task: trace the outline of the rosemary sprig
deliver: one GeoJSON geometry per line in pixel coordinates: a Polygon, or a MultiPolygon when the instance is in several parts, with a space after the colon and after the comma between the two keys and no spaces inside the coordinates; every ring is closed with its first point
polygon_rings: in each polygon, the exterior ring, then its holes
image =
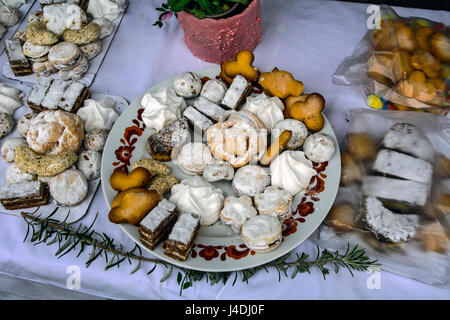
{"type": "Polygon", "coordinates": [[[126,251],[121,244],[115,244],[113,239],[106,234],[97,232],[93,229],[98,213],[89,227],[81,224],[75,229],[64,220],[63,223],[51,218],[56,212],[57,208],[48,218],[42,218],[31,213],[21,213],[27,225],[27,231],[23,242],[29,238],[34,245],[45,243],[47,245],[58,243],[58,249],[55,254],[58,259],[74,250],[78,250],[77,258],[83,253],[86,247],[91,247],[89,257],[85,264],[87,268],[96,260],[101,257],[105,258],[105,270],[120,266],[124,261],[128,261],[129,265],[133,264],[132,260],[137,261],[130,274],[136,273],[142,266],[142,262],[153,263],[152,267],[146,274],[152,274],[158,266],[163,266],[168,270],[160,280],[162,282],[168,280],[175,269],[178,269],[177,282],[180,287],[180,294],[195,283],[204,279],[212,285],[220,283],[226,284],[234,272],[233,286],[235,284],[240,274],[242,282],[246,282],[258,272],[263,269],[267,272],[271,269],[277,269],[279,282],[283,276],[293,279],[300,273],[310,273],[312,268],[319,268],[325,280],[330,271],[329,266],[333,267],[336,274],[342,268],[348,270],[353,277],[353,271],[365,271],[374,266],[381,266],[375,261],[366,256],[365,250],[356,246],[352,248],[348,245],[346,252],[342,254],[337,251],[333,252],[317,247],[317,253],[315,258],[310,260],[308,254],[289,253],[269,263],[256,267],[233,272],[204,272],[182,268],[168,263],[162,260],[150,258],[143,256],[141,248],[136,244],[132,250],[126,251]]]}

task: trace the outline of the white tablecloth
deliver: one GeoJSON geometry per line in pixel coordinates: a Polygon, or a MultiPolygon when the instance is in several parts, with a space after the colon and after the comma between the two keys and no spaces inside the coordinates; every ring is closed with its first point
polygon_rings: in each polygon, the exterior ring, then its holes
{"type": "MultiPolygon", "coordinates": [[[[105,262],[100,258],[87,269],[83,264],[88,258],[88,250],[77,258],[74,251],[59,259],[55,259],[56,246],[34,245],[22,241],[26,231],[26,224],[20,218],[0,214],[0,273],[65,288],[72,265],[79,266],[81,273],[80,292],[103,297],[122,299],[421,299],[450,299],[450,290],[432,286],[383,271],[377,275],[378,283],[374,288],[373,273],[356,272],[354,278],[344,269],[338,274],[331,273],[325,281],[319,271],[299,275],[293,280],[283,278],[279,283],[277,271],[261,272],[250,279],[247,285],[238,280],[232,287],[232,280],[225,284],[211,285],[205,281],[197,282],[180,297],[175,271],[166,282],[159,282],[167,269],[159,267],[150,275],[146,275],[153,265],[145,265],[134,274],[129,275],[133,267],[126,262],[120,267],[104,272],[105,262]]],[[[340,142],[346,134],[346,110],[357,107],[365,107],[363,95],[357,88],[336,86],[331,83],[332,74],[345,56],[350,55],[366,31],[367,5],[341,2],[315,1],[262,0],[262,18],[263,34],[261,42],[255,51],[255,65],[266,71],[276,66],[281,69],[287,69],[305,83],[305,92],[321,92],[327,101],[325,113],[331,122],[340,142]]],[[[212,65],[194,57],[184,44],[182,31],[177,20],[173,18],[161,29],[151,26],[159,14],[153,9],[161,2],[154,0],[130,0],[130,5],[100,70],[93,83],[92,90],[122,96],[131,102],[144,91],[160,81],[184,71],[199,69],[212,65]]],[[[131,250],[133,244],[117,225],[108,222],[106,204],[100,187],[87,214],[82,221],[88,225],[98,211],[99,217],[94,228],[107,234],[131,250]]],[[[450,23],[450,12],[395,8],[401,16],[421,16],[438,21],[450,23]]],[[[296,248],[297,252],[313,253],[316,245],[308,240],[296,248]]],[[[27,287],[17,287],[17,296],[27,287]]],[[[7,58],[3,55],[0,59],[0,65],[7,58]]],[[[45,292],[41,292],[39,298],[46,298],[45,292]]]]}

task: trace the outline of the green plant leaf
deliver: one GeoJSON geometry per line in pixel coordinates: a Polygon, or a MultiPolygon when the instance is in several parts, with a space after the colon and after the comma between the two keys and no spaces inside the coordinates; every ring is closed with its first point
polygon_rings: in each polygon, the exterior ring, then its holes
{"type": "Polygon", "coordinates": [[[171,11],[175,12],[179,12],[185,10],[187,6],[191,1],[192,0],[169,0],[168,3],[169,6],[171,11]]]}
{"type": "Polygon", "coordinates": [[[208,11],[210,6],[209,1],[210,0],[197,0],[195,1],[199,4],[200,8],[204,11],[208,11]]]}
{"type": "Polygon", "coordinates": [[[203,19],[206,15],[206,13],[205,12],[198,9],[194,9],[196,8],[192,9],[189,12],[193,14],[199,19],[203,19]]]}
{"type": "Polygon", "coordinates": [[[235,2],[240,3],[245,6],[247,6],[249,4],[249,0],[226,0],[229,2],[235,2]]]}

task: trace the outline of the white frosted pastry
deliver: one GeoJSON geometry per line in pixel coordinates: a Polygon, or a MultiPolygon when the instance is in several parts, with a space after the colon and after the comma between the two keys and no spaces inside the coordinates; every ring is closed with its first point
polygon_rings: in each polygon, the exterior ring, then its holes
{"type": "Polygon", "coordinates": [[[114,110],[115,101],[108,97],[104,99],[99,101],[91,99],[84,100],[84,106],[78,110],[77,115],[84,120],[84,129],[87,131],[97,128],[98,129],[105,129],[109,130],[120,115],[114,110]]]}
{"type": "Polygon", "coordinates": [[[1,155],[4,160],[8,162],[14,162],[15,156],[15,150],[18,146],[25,145],[26,145],[26,141],[22,138],[16,137],[11,137],[13,138],[9,138],[4,141],[1,147],[1,155]]]}
{"type": "Polygon", "coordinates": [[[269,133],[276,123],[284,119],[283,111],[284,109],[284,105],[282,101],[277,97],[269,97],[263,93],[256,95],[252,95],[246,98],[246,102],[240,110],[247,110],[257,115],[259,119],[263,122],[269,133]]]}
{"type": "Polygon", "coordinates": [[[24,55],[32,59],[32,61],[40,61],[38,62],[46,61],[47,59],[46,55],[47,55],[52,47],[53,46],[43,45],[36,45],[27,40],[23,45],[23,51],[24,55]]]}
{"type": "Polygon", "coordinates": [[[102,151],[103,149],[109,134],[109,130],[105,129],[104,129],[95,128],[90,130],[86,133],[85,138],[84,145],[86,149],[91,150],[98,151],[102,151]]]}
{"type": "Polygon", "coordinates": [[[92,20],[92,22],[97,24],[99,25],[101,29],[99,37],[99,40],[103,39],[110,35],[111,35],[114,30],[114,23],[110,22],[112,21],[104,17],[100,17],[92,20]]]}
{"type": "Polygon", "coordinates": [[[253,165],[249,164],[238,169],[235,173],[232,183],[233,188],[236,193],[240,196],[245,195],[253,197],[260,193],[264,191],[265,187],[270,184],[270,177],[263,168],[257,165],[253,165]]]}
{"type": "Polygon", "coordinates": [[[101,0],[90,0],[88,5],[87,12],[94,18],[105,18],[111,21],[113,21],[119,17],[125,10],[125,1],[101,0]]]}
{"type": "Polygon", "coordinates": [[[214,182],[212,181],[228,180],[228,181],[233,179],[234,175],[234,168],[228,163],[223,161],[217,160],[216,160],[211,164],[210,164],[204,168],[203,173],[203,178],[207,181],[214,182]]]}
{"type": "Polygon", "coordinates": [[[307,157],[312,161],[318,163],[329,161],[333,156],[336,150],[336,146],[334,140],[331,136],[318,132],[320,133],[315,133],[307,137],[303,145],[303,149],[307,157]]]}
{"type": "Polygon", "coordinates": [[[66,29],[75,30],[81,29],[83,25],[87,23],[87,17],[85,13],[78,5],[67,3],[60,4],[56,4],[48,5],[44,6],[43,11],[43,21],[46,25],[46,28],[54,33],[59,36],[63,34],[66,29]]]}
{"type": "Polygon", "coordinates": [[[29,2],[29,0],[1,0],[0,3],[17,8],[19,8],[23,5],[29,2]]]}
{"type": "Polygon", "coordinates": [[[182,171],[190,175],[202,174],[204,169],[210,164],[214,162],[210,149],[204,144],[199,142],[195,142],[193,143],[188,143],[183,146],[179,152],[177,157],[176,162],[182,171]]]}
{"type": "Polygon", "coordinates": [[[21,90],[16,88],[12,87],[0,82],[0,112],[8,113],[8,114],[12,115],[16,109],[23,105],[22,99],[24,95],[21,90]]]}
{"type": "Polygon", "coordinates": [[[217,79],[210,79],[203,84],[200,95],[213,102],[219,104],[222,100],[224,96],[227,89],[227,85],[222,81],[217,79]]]}
{"type": "Polygon", "coordinates": [[[284,130],[291,130],[292,134],[290,139],[286,146],[286,149],[292,150],[300,148],[303,144],[305,140],[308,135],[308,130],[303,122],[295,119],[284,119],[277,122],[272,129],[271,136],[272,141],[276,140],[284,130]]]}
{"type": "Polygon", "coordinates": [[[20,22],[21,14],[18,8],[12,6],[6,5],[4,5],[0,7],[0,24],[1,24],[6,27],[11,27],[19,23],[20,22]]]}
{"type": "Polygon", "coordinates": [[[174,89],[170,88],[162,88],[154,92],[145,94],[141,101],[141,105],[144,109],[142,114],[142,118],[147,128],[160,130],[169,124],[181,118],[182,111],[186,106],[184,99],[176,94],[174,89]]]}
{"type": "Polygon", "coordinates": [[[318,173],[312,168],[312,162],[306,158],[304,152],[288,150],[281,153],[270,165],[271,177],[272,185],[288,191],[294,195],[306,189],[309,185],[311,178],[318,173]]]}
{"type": "Polygon", "coordinates": [[[23,182],[36,180],[36,176],[22,171],[18,168],[16,164],[12,163],[7,169],[5,174],[6,182],[9,184],[13,184],[23,182]]]}
{"type": "Polygon", "coordinates": [[[101,160],[102,156],[100,152],[95,151],[91,150],[86,150],[81,152],[78,158],[76,165],[77,169],[83,173],[88,180],[96,179],[100,176],[101,164],[101,160]]]}
{"type": "Polygon", "coordinates": [[[49,182],[49,187],[51,196],[60,204],[66,206],[73,206],[79,203],[86,198],[88,190],[88,183],[86,178],[83,173],[77,170],[73,169],[69,169],[51,178],[49,182]]]}
{"type": "Polygon", "coordinates": [[[241,228],[241,237],[247,247],[256,252],[269,252],[279,246],[282,240],[282,225],[278,218],[270,215],[258,215],[248,219],[241,228]]]}
{"type": "Polygon", "coordinates": [[[179,211],[184,212],[182,211],[195,213],[201,216],[201,225],[210,225],[218,220],[220,211],[222,208],[224,200],[224,196],[222,190],[207,182],[199,176],[194,176],[182,181],[171,188],[171,196],[169,200],[174,203],[175,203],[179,211]]]}
{"type": "Polygon", "coordinates": [[[192,72],[185,72],[176,76],[173,82],[173,86],[177,95],[186,98],[192,98],[197,96],[200,94],[202,87],[202,82],[198,75],[192,72]]]}
{"type": "Polygon", "coordinates": [[[220,218],[225,224],[230,225],[232,230],[236,233],[240,233],[241,229],[243,225],[249,218],[258,214],[257,210],[254,208],[252,199],[248,196],[236,197],[230,196],[225,199],[223,208],[220,214],[220,218]]]}
{"type": "Polygon", "coordinates": [[[28,130],[30,126],[31,121],[37,116],[37,114],[32,112],[33,113],[28,113],[22,116],[17,123],[17,130],[18,132],[21,136],[26,138],[28,130]]]}
{"type": "Polygon", "coordinates": [[[275,186],[268,186],[263,193],[257,195],[254,199],[256,208],[258,209],[259,214],[264,214],[271,215],[277,217],[282,220],[289,218],[292,214],[292,203],[293,197],[289,191],[281,189],[275,186]]]}

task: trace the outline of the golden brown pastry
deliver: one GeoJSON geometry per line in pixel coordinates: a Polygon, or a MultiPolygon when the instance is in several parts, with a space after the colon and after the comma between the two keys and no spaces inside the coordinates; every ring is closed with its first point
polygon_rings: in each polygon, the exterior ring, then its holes
{"type": "Polygon", "coordinates": [[[422,243],[422,247],[427,251],[434,251],[440,253],[447,253],[447,247],[449,240],[442,226],[437,220],[433,222],[422,226],[418,233],[418,237],[422,243]]]}
{"type": "Polygon", "coordinates": [[[284,130],[274,142],[268,147],[266,152],[260,162],[262,165],[267,166],[283,151],[291,138],[292,134],[292,130],[284,130]]]}
{"type": "Polygon", "coordinates": [[[396,27],[395,29],[398,45],[399,48],[403,50],[409,51],[413,51],[417,48],[417,44],[415,36],[413,30],[409,27],[401,23],[396,23],[396,27]]]}
{"type": "Polygon", "coordinates": [[[327,216],[325,222],[326,225],[332,227],[336,230],[340,232],[346,232],[351,231],[356,228],[358,228],[358,224],[356,221],[357,217],[356,212],[352,206],[348,203],[342,203],[333,206],[327,216]]]}
{"type": "Polygon", "coordinates": [[[293,75],[287,71],[275,69],[270,72],[265,72],[261,74],[259,78],[258,83],[263,89],[265,93],[272,96],[276,96],[282,99],[286,98],[290,96],[298,96],[303,93],[304,86],[302,82],[294,79],[293,75]]]}
{"type": "Polygon", "coordinates": [[[321,94],[317,93],[310,93],[304,102],[300,101],[293,104],[290,109],[290,114],[292,118],[301,121],[305,124],[309,131],[316,132],[321,130],[324,126],[324,118],[322,112],[325,107],[325,100],[321,94]]]}
{"type": "Polygon", "coordinates": [[[425,51],[429,51],[430,50],[429,41],[430,36],[435,32],[434,28],[430,26],[426,26],[422,27],[418,27],[415,31],[415,37],[418,44],[419,48],[425,51]]]}
{"type": "Polygon", "coordinates": [[[440,66],[440,61],[433,56],[433,55],[426,51],[422,50],[416,50],[411,56],[411,63],[414,68],[418,70],[422,70],[427,77],[434,78],[438,77],[440,66]]]}
{"type": "Polygon", "coordinates": [[[254,56],[252,52],[248,50],[242,50],[238,52],[235,58],[225,63],[221,64],[222,71],[226,74],[227,78],[231,79],[235,77],[235,76],[239,74],[243,76],[250,82],[257,82],[259,75],[259,71],[252,64],[254,60],[254,56]]]}
{"type": "Polygon", "coordinates": [[[343,152],[341,155],[341,167],[342,165],[341,176],[340,185],[343,186],[347,186],[357,182],[360,182],[362,178],[362,173],[360,168],[357,163],[353,160],[352,156],[347,152],[343,152]]]}
{"type": "Polygon", "coordinates": [[[442,33],[438,32],[431,36],[429,43],[430,48],[430,52],[437,58],[442,61],[446,62],[450,62],[450,38],[442,33]]]}
{"type": "Polygon", "coordinates": [[[128,189],[144,187],[148,185],[150,181],[152,176],[148,170],[142,167],[138,167],[130,172],[129,174],[123,171],[114,171],[110,178],[110,183],[112,188],[118,191],[124,191],[128,189]]]}
{"type": "Polygon", "coordinates": [[[377,153],[377,145],[376,141],[367,134],[363,133],[349,133],[348,140],[347,151],[352,155],[353,159],[365,161],[369,161],[374,159],[377,153]]]}
{"type": "Polygon", "coordinates": [[[420,71],[414,71],[409,74],[408,79],[400,82],[397,86],[396,91],[400,94],[406,97],[410,98],[414,98],[418,100],[426,102],[431,101],[436,98],[436,88],[433,83],[427,81],[426,77],[424,73],[420,71]]]}
{"type": "Polygon", "coordinates": [[[412,67],[410,53],[404,50],[399,50],[395,52],[394,51],[394,55],[392,63],[392,72],[394,77],[395,83],[398,79],[399,80],[407,79],[408,75],[415,69],[412,67]]]}

